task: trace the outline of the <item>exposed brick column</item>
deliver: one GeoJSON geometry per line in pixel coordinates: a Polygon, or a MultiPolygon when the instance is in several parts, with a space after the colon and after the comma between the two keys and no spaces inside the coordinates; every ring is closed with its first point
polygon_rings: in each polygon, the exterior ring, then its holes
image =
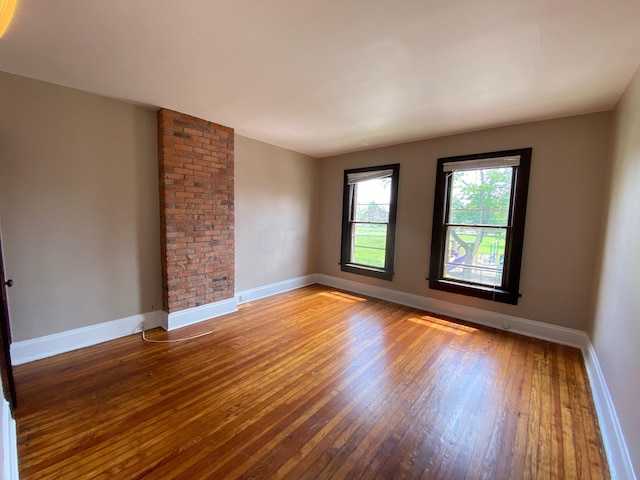
{"type": "Polygon", "coordinates": [[[235,240],[234,235],[234,129],[162,108],[158,113],[158,148],[161,221],[163,310],[170,313],[234,297],[235,240]]]}

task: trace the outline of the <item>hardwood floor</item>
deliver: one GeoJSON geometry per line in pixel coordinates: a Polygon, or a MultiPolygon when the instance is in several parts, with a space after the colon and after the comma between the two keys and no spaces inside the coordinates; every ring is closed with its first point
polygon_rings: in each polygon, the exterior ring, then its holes
{"type": "Polygon", "coordinates": [[[376,478],[511,479],[532,478],[607,479],[609,474],[581,353],[576,349],[431,315],[420,311],[315,285],[241,306],[239,312],[173,332],[148,331],[149,339],[174,339],[211,331],[209,335],[178,343],[145,343],[139,334],[17,367],[15,371],[19,405],[17,412],[20,472],[23,479],[195,479],[245,478],[334,479],[376,478]]]}

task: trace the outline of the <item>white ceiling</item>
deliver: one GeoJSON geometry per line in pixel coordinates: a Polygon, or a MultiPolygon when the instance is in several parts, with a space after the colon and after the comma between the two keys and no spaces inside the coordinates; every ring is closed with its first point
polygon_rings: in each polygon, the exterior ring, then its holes
{"type": "Polygon", "coordinates": [[[19,0],[14,20],[0,43],[0,70],[125,100],[173,109],[235,128],[237,133],[318,157],[488,127],[612,109],[640,63],[640,0],[158,0],[19,0]]]}

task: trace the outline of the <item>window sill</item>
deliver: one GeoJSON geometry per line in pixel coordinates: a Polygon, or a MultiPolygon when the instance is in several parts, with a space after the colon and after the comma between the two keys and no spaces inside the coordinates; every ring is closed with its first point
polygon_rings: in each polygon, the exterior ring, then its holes
{"type": "Polygon", "coordinates": [[[386,271],[386,270],[373,267],[369,267],[361,265],[349,263],[347,264],[341,264],[341,271],[386,280],[391,281],[393,277],[393,272],[386,271]]]}
{"type": "Polygon", "coordinates": [[[480,298],[513,305],[517,305],[520,295],[519,293],[492,287],[468,284],[466,283],[440,279],[429,279],[429,288],[438,290],[480,298]]]}

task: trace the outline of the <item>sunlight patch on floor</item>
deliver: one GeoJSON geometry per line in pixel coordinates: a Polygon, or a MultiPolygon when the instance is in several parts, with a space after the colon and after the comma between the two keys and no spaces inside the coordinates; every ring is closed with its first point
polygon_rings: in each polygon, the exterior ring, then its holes
{"type": "Polygon", "coordinates": [[[409,321],[416,323],[435,329],[452,333],[456,335],[467,335],[465,334],[476,332],[476,328],[458,324],[453,322],[445,321],[445,320],[429,316],[424,316],[419,318],[414,317],[409,319],[409,321]]]}
{"type": "Polygon", "coordinates": [[[319,293],[319,295],[332,298],[332,299],[341,301],[349,303],[366,301],[366,299],[364,298],[342,292],[338,291],[331,291],[329,292],[323,292],[319,293]]]}

